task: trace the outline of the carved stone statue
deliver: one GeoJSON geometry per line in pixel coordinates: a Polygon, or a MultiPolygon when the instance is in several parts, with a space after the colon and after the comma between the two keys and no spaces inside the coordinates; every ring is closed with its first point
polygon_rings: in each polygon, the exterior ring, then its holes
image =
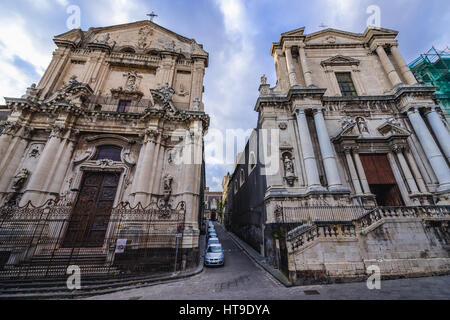
{"type": "Polygon", "coordinates": [[[266,85],[267,83],[267,78],[265,74],[261,77],[261,83],[262,85],[266,85]]]}
{"type": "Polygon", "coordinates": [[[358,117],[356,120],[359,132],[361,133],[359,134],[368,134],[369,132],[366,121],[363,117],[358,117]]]}
{"type": "Polygon", "coordinates": [[[355,124],[355,119],[354,121],[351,117],[347,116],[345,116],[341,118],[341,125],[342,129],[345,129],[355,124]]]}
{"type": "Polygon", "coordinates": [[[291,159],[287,156],[285,156],[284,161],[283,159],[285,172],[285,177],[289,185],[293,185],[295,179],[295,175],[293,163],[291,159]]]}
{"type": "Polygon", "coordinates": [[[13,184],[12,188],[17,192],[21,190],[27,180],[29,176],[29,171],[26,169],[24,168],[20,170],[18,174],[14,177],[13,184]]]}
{"type": "Polygon", "coordinates": [[[169,199],[172,192],[172,187],[173,177],[167,174],[164,178],[164,200],[167,202],[169,199]]]}

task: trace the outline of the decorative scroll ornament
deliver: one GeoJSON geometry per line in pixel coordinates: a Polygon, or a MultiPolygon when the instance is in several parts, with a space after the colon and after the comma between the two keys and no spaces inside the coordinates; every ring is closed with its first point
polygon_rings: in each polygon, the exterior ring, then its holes
{"type": "Polygon", "coordinates": [[[175,90],[166,83],[158,90],[156,90],[150,89],[152,95],[154,100],[160,103],[167,109],[174,113],[177,112],[177,108],[174,106],[172,98],[175,93],[175,90]]]}
{"type": "Polygon", "coordinates": [[[114,161],[110,159],[101,159],[103,160],[98,160],[96,161],[96,165],[97,165],[104,169],[104,168],[113,166],[114,165],[114,161]]]}
{"type": "Polygon", "coordinates": [[[83,105],[93,93],[93,91],[90,86],[86,83],[82,83],[76,80],[77,78],[76,76],[72,76],[69,81],[69,82],[64,84],[62,88],[53,94],[50,98],[45,101],[46,104],[60,104],[75,105],[79,107],[83,105]]]}

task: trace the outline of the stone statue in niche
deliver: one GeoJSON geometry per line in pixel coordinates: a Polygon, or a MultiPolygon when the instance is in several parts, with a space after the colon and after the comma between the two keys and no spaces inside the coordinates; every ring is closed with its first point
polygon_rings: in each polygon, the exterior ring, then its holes
{"type": "Polygon", "coordinates": [[[19,172],[14,178],[12,187],[16,192],[20,191],[23,187],[28,178],[30,173],[27,169],[24,168],[19,171],[19,172]]]}
{"type": "Polygon", "coordinates": [[[356,121],[360,134],[364,135],[365,134],[369,134],[369,132],[366,121],[363,117],[358,117],[356,120],[356,121]]]}
{"type": "Polygon", "coordinates": [[[294,182],[295,178],[295,174],[293,162],[291,158],[287,155],[285,155],[283,162],[284,162],[285,176],[286,179],[289,185],[292,186],[294,182]]]}
{"type": "Polygon", "coordinates": [[[137,80],[139,76],[138,75],[135,70],[132,70],[132,71],[125,74],[124,75],[126,78],[127,76],[126,86],[126,90],[129,91],[137,91],[137,80]]]}
{"type": "Polygon", "coordinates": [[[164,199],[166,202],[167,203],[169,199],[172,192],[172,189],[173,177],[168,174],[164,176],[164,199]]]}

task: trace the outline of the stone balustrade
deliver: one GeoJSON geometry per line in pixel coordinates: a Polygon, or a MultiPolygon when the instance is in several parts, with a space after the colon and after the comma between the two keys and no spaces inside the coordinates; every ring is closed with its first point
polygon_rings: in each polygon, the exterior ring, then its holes
{"type": "MultiPolygon", "coordinates": [[[[367,230],[377,222],[384,219],[393,218],[417,218],[426,221],[445,221],[450,220],[450,206],[418,206],[414,207],[378,207],[368,210],[361,207],[366,213],[361,215],[357,218],[346,221],[320,221],[310,222],[294,229],[289,232],[287,238],[289,251],[294,252],[302,249],[313,242],[320,239],[327,240],[333,239],[338,240],[349,238],[357,238],[358,234],[364,235],[367,230]]],[[[335,211],[343,213],[342,208],[334,208],[330,207],[329,210],[338,209],[335,211]]],[[[350,211],[354,207],[348,207],[350,211]]],[[[308,208],[312,210],[319,208],[308,208]]],[[[324,209],[319,207],[321,211],[324,209]]],[[[363,211],[359,211],[359,214],[363,211]]]]}

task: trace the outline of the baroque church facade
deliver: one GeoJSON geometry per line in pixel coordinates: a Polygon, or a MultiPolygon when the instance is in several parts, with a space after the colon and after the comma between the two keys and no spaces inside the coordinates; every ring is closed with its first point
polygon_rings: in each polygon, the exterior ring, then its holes
{"type": "Polygon", "coordinates": [[[435,88],[418,84],[399,51],[396,31],[379,28],[369,28],[361,34],[330,29],[308,34],[301,28],[282,34],[279,41],[272,44],[271,51],[275,64],[277,83],[272,88],[264,75],[261,79],[260,94],[255,106],[258,117],[256,128],[239,158],[228,189],[226,215],[230,217],[230,228],[245,240],[290,278],[293,283],[307,283],[311,281],[328,281],[334,278],[363,278],[369,265],[378,265],[385,276],[449,272],[450,261],[447,247],[449,243],[450,141],[448,126],[434,95],[435,88]]]}
{"type": "MultiPolygon", "coordinates": [[[[3,241],[0,245],[3,267],[26,263],[35,256],[46,257],[67,256],[70,250],[89,247],[89,254],[104,257],[104,263],[113,263],[115,242],[120,238],[128,253],[142,255],[142,250],[153,249],[152,256],[162,258],[175,248],[175,234],[182,234],[179,245],[180,261],[184,267],[198,263],[199,225],[204,184],[203,137],[209,125],[209,117],[205,114],[202,100],[203,80],[209,57],[201,44],[164,28],[150,21],[139,22],[100,28],[91,28],[87,31],[76,29],[55,37],[56,48],[50,64],[38,85],[32,85],[21,98],[5,98],[9,115],[1,125],[0,148],[0,201],[2,208],[3,241]],[[42,211],[48,222],[43,231],[33,226],[38,220],[20,223],[20,212],[45,208],[67,208],[66,215],[55,223],[42,211]],[[33,246],[33,253],[27,248],[8,241],[5,231],[10,228],[25,235],[31,234],[50,239],[51,248],[47,245],[33,246]]],[[[30,243],[34,243],[34,238],[30,235],[30,243]]]]}

